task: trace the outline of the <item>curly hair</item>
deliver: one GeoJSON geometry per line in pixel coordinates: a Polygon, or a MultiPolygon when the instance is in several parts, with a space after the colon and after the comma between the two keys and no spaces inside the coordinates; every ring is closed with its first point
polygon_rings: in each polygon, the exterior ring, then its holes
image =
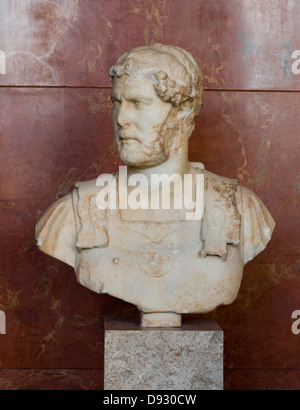
{"type": "Polygon", "coordinates": [[[176,107],[184,103],[187,108],[190,116],[192,113],[193,118],[200,113],[202,106],[202,95],[203,91],[202,84],[202,74],[194,58],[185,50],[179,47],[157,43],[149,46],[143,46],[131,49],[122,55],[117,61],[116,65],[112,66],[109,72],[111,80],[115,77],[120,77],[126,74],[131,76],[138,75],[143,75],[149,78],[153,84],[157,94],[163,101],[168,102],[176,107]]]}

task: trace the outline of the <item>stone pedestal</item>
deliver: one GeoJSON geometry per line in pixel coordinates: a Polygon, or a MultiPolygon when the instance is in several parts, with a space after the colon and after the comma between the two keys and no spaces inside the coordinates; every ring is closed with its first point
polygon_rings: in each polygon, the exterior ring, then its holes
{"type": "Polygon", "coordinates": [[[181,328],[141,328],[138,320],[129,321],[105,319],[105,352],[104,375],[104,390],[223,390],[223,332],[216,322],[208,319],[185,319],[181,328]]]}

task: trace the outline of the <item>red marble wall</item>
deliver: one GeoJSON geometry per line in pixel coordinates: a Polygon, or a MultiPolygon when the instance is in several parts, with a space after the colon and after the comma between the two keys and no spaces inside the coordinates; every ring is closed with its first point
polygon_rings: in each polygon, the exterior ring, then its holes
{"type": "Polygon", "coordinates": [[[182,46],[194,55],[203,71],[205,88],[204,107],[190,142],[190,160],[204,162],[207,169],[229,177],[238,177],[242,183],[255,191],[267,205],[277,224],[272,240],[267,249],[247,265],[238,299],[231,305],[221,307],[206,315],[218,321],[225,333],[225,388],[230,389],[300,389],[300,336],[291,333],[292,311],[300,309],[299,250],[299,185],[300,75],[294,75],[291,70],[293,50],[300,49],[299,1],[255,0],[54,0],[0,0],[0,49],[6,53],[6,74],[0,74],[0,309],[6,313],[7,335],[0,335],[0,389],[103,389],[103,316],[134,316],[138,315],[136,307],[106,295],[98,295],[77,284],[73,270],[66,265],[40,252],[34,244],[34,226],[40,215],[49,205],[72,189],[76,181],[96,177],[100,172],[113,172],[119,162],[113,142],[110,110],[108,69],[122,52],[137,45],[161,42],[182,46]]]}

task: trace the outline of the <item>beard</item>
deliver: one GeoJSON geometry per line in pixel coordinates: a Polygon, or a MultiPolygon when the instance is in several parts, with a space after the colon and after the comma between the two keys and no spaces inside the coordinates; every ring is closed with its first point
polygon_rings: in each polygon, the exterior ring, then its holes
{"type": "Polygon", "coordinates": [[[158,134],[157,138],[149,144],[141,142],[137,140],[129,143],[123,142],[117,139],[117,146],[120,159],[125,163],[130,166],[137,167],[150,167],[162,164],[164,162],[168,159],[168,156],[165,149],[162,136],[158,134]]]}

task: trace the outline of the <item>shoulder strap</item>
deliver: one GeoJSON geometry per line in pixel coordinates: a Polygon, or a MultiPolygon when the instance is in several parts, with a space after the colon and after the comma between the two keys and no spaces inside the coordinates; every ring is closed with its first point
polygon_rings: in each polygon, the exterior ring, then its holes
{"type": "Polygon", "coordinates": [[[96,247],[102,248],[108,246],[107,214],[107,210],[101,210],[97,207],[96,198],[99,188],[96,184],[96,180],[81,182],[77,182],[72,196],[74,209],[76,217],[77,241],[76,246],[79,250],[95,248],[96,247]]]}
{"type": "Polygon", "coordinates": [[[230,179],[221,177],[207,171],[205,171],[205,196],[204,215],[202,227],[202,237],[204,242],[204,246],[200,256],[213,255],[217,255],[226,260],[227,254],[227,245],[230,244],[238,245],[240,238],[241,217],[237,208],[237,196],[240,188],[237,180],[230,179]]]}

